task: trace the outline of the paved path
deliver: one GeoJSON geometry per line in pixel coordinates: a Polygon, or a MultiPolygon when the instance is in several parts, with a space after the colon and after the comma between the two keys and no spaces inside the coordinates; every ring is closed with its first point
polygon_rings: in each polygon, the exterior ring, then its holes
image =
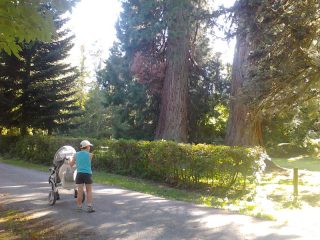
{"type": "Polygon", "coordinates": [[[320,235],[315,235],[318,229],[313,232],[307,232],[302,229],[293,229],[273,221],[265,221],[247,216],[231,213],[226,211],[209,208],[183,202],[167,200],[162,198],[109,186],[94,184],[94,204],[97,212],[91,214],[84,212],[76,212],[72,191],[64,190],[60,191],[61,199],[53,206],[48,206],[47,198],[49,190],[48,173],[16,167],[0,163],[0,202],[8,207],[17,208],[44,219],[50,218],[57,222],[57,228],[69,231],[84,231],[83,239],[117,239],[180,240],[184,239],[233,240],[255,239],[264,240],[320,239],[320,235]]]}

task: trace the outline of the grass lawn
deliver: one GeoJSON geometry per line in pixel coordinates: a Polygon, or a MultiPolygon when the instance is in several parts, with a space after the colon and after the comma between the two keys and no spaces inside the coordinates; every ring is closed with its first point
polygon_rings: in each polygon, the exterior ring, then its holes
{"type": "MultiPolygon", "coordinates": [[[[110,185],[157,196],[169,199],[189,202],[197,204],[204,205],[211,207],[226,209],[264,218],[272,219],[273,217],[260,211],[257,214],[255,204],[252,200],[253,199],[252,194],[246,195],[241,199],[234,198],[218,197],[206,194],[202,194],[197,192],[183,190],[172,188],[162,184],[154,183],[155,182],[135,178],[95,171],[93,175],[94,181],[96,183],[110,185]],[[247,202],[249,198],[251,202],[247,202]]],[[[48,172],[49,167],[25,162],[18,159],[11,159],[0,156],[0,162],[22,167],[48,172]]]]}
{"type": "Polygon", "coordinates": [[[26,214],[22,212],[15,210],[10,209],[10,210],[5,209],[0,204],[0,239],[12,240],[21,239],[49,239],[50,235],[50,239],[66,239],[63,232],[50,226],[54,226],[55,224],[46,219],[41,219],[33,218],[26,214]]]}
{"type": "Polygon", "coordinates": [[[26,212],[19,210],[5,208],[7,207],[0,203],[0,239],[5,240],[16,240],[20,239],[25,240],[36,240],[40,239],[55,240],[83,239],[89,239],[87,236],[90,236],[90,239],[96,239],[93,231],[87,231],[82,232],[77,225],[74,228],[66,230],[60,227],[56,227],[60,224],[58,221],[51,218],[45,215],[41,216],[35,212],[26,212]]]}
{"type": "Polygon", "coordinates": [[[45,171],[49,172],[49,168],[50,167],[37,164],[30,163],[19,159],[14,159],[2,157],[0,155],[0,162],[10,164],[16,166],[28,168],[37,170],[41,171],[45,171]]]}
{"type": "Polygon", "coordinates": [[[273,161],[278,165],[282,167],[291,169],[294,168],[298,168],[303,170],[314,171],[320,171],[320,158],[305,156],[296,156],[298,157],[290,158],[272,158],[272,162],[273,161]]]}
{"type": "MultiPolygon", "coordinates": [[[[149,181],[119,175],[102,172],[94,171],[93,178],[94,183],[104,184],[109,185],[116,186],[131,190],[149,194],[171,199],[192,202],[199,204],[204,204],[203,197],[201,194],[186,191],[172,188],[165,186],[149,181]]],[[[27,162],[17,159],[11,159],[0,156],[0,162],[22,167],[33,169],[41,171],[48,172],[49,167],[37,164],[27,162]]]]}
{"type": "MultiPolygon", "coordinates": [[[[94,171],[94,182],[97,183],[115,186],[131,190],[175,200],[185,201],[238,212],[248,215],[259,217],[266,219],[276,219],[281,215],[284,210],[292,210],[305,207],[320,207],[320,190],[319,186],[320,178],[320,164],[318,159],[307,157],[302,158],[291,159],[283,158],[276,158],[272,160],[282,167],[289,168],[287,171],[279,173],[268,173],[262,175],[260,183],[257,187],[255,193],[245,195],[238,199],[236,198],[218,197],[195,192],[176,189],[149,181],[123,176],[101,172],[94,171]],[[293,198],[292,171],[293,167],[299,167],[299,194],[298,198],[293,198]],[[306,169],[311,171],[302,170],[300,169],[306,169]]],[[[11,164],[19,166],[38,170],[48,172],[48,167],[29,163],[19,160],[0,157],[0,162],[11,164]]]]}

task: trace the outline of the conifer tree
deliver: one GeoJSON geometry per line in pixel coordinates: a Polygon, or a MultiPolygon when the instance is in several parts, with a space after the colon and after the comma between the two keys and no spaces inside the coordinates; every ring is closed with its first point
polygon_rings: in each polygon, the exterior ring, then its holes
{"type": "MultiPolygon", "coordinates": [[[[145,95],[148,102],[147,106],[152,114],[148,115],[147,121],[157,125],[155,138],[183,141],[193,140],[194,135],[190,136],[187,132],[196,130],[201,120],[211,108],[213,96],[212,87],[220,76],[215,79],[211,77],[219,72],[219,64],[215,65],[216,59],[210,62],[208,42],[205,36],[204,12],[206,11],[206,1],[193,1],[189,0],[179,1],[148,1],[123,1],[123,9],[117,30],[120,44],[118,57],[112,55],[107,62],[108,67],[104,70],[109,73],[102,77],[105,87],[109,87],[116,93],[122,92],[126,89],[129,92],[134,89],[145,95]],[[206,104],[202,107],[197,107],[197,102],[206,104]],[[137,86],[132,89],[128,86],[137,86]],[[111,70],[110,66],[115,66],[111,70]],[[121,71],[119,66],[123,66],[121,71]],[[132,71],[127,71],[128,67],[132,71]],[[210,100],[206,102],[205,98],[210,100]]],[[[131,106],[132,100],[127,104],[131,106]]]]}
{"type": "MultiPolygon", "coordinates": [[[[59,30],[51,43],[47,43],[36,41],[20,44],[22,50],[18,59],[16,56],[11,56],[3,52],[0,59],[1,63],[0,68],[0,95],[3,100],[0,104],[0,109],[3,109],[6,114],[1,116],[1,125],[10,127],[14,126],[20,128],[22,134],[26,134],[27,128],[38,128],[47,130],[50,135],[56,128],[64,126],[70,122],[72,116],[76,115],[79,108],[76,104],[75,93],[73,89],[75,81],[78,76],[77,69],[64,62],[72,45],[72,36],[68,36],[68,30],[59,30]]],[[[57,18],[55,22],[57,29],[61,29],[66,20],[62,20],[57,18]]]]}
{"type": "Polygon", "coordinates": [[[226,141],[230,145],[263,145],[262,123],[264,115],[276,112],[284,107],[289,107],[301,98],[309,98],[317,95],[318,83],[320,69],[318,61],[320,28],[320,14],[319,1],[315,0],[301,1],[285,1],[281,0],[271,1],[238,0],[234,7],[234,19],[237,24],[237,43],[235,51],[233,65],[230,115],[226,141]]]}
{"type": "Polygon", "coordinates": [[[157,118],[158,106],[156,97],[149,94],[145,86],[133,80],[132,74],[130,70],[130,62],[127,56],[122,54],[119,44],[115,43],[110,52],[110,57],[105,63],[105,67],[97,72],[97,78],[105,97],[105,106],[109,109],[110,115],[111,131],[113,138],[124,138],[145,139],[152,140],[154,137],[156,122],[157,118]]]}

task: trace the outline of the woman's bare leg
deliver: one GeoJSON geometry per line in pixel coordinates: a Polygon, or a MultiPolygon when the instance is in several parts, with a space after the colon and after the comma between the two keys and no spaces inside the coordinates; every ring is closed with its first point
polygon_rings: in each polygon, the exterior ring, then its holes
{"type": "Polygon", "coordinates": [[[84,185],[82,184],[77,184],[78,189],[77,200],[77,204],[80,208],[82,206],[83,194],[84,189],[84,185]]]}
{"type": "Polygon", "coordinates": [[[87,200],[87,206],[92,206],[92,184],[85,184],[86,186],[87,200]]]}

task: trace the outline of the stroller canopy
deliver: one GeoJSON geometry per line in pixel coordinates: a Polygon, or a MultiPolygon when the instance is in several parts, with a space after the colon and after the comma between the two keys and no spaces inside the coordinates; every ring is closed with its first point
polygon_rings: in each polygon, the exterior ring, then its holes
{"type": "Polygon", "coordinates": [[[53,164],[55,164],[55,165],[62,161],[66,160],[64,159],[72,158],[76,152],[76,150],[71,146],[63,146],[56,152],[53,160],[53,164]]]}

